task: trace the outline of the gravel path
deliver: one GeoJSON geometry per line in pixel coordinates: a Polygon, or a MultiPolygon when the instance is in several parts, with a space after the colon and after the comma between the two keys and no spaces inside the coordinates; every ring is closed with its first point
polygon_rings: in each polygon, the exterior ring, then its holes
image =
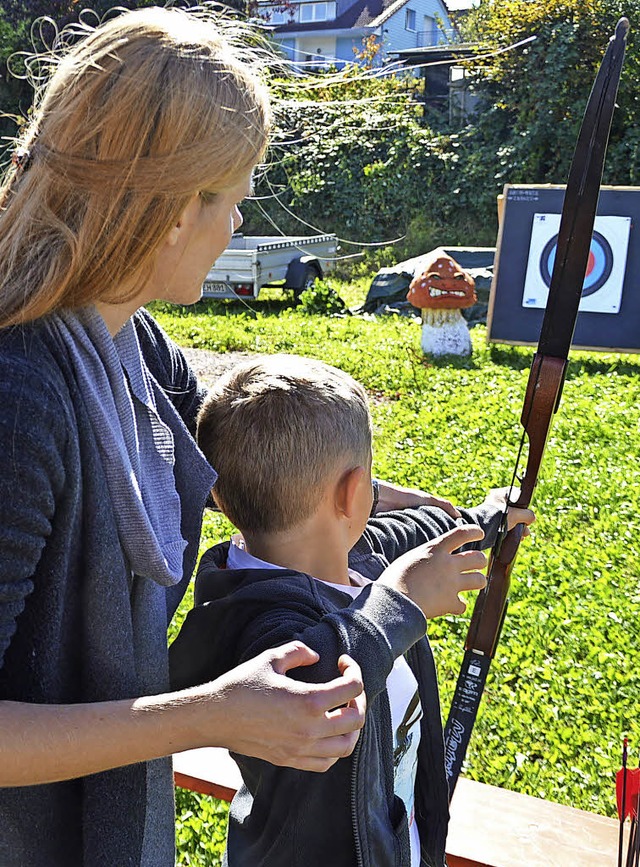
{"type": "Polygon", "coordinates": [[[210,386],[216,378],[233,366],[241,361],[258,357],[256,353],[242,352],[231,352],[219,353],[207,350],[182,347],[182,351],[200,381],[206,386],[210,386]]]}

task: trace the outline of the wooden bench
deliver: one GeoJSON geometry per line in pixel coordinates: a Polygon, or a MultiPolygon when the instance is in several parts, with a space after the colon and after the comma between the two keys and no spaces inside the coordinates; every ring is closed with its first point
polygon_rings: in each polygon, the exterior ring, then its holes
{"type": "Polygon", "coordinates": [[[226,749],[214,748],[203,748],[180,753],[174,755],[174,779],[177,786],[204,794],[213,796],[221,800],[231,801],[242,781],[240,771],[226,749]]]}
{"type": "MultiPolygon", "coordinates": [[[[613,819],[462,778],[458,782],[451,806],[451,819],[447,847],[448,867],[616,867],[618,847],[618,822],[613,819]]],[[[225,800],[231,800],[241,781],[239,770],[225,749],[207,748],[174,755],[174,773],[176,785],[225,800]]],[[[610,785],[612,801],[615,795],[614,781],[605,781],[604,785],[610,785]]]]}
{"type": "MultiPolygon", "coordinates": [[[[469,780],[460,777],[451,805],[451,818],[447,847],[448,867],[617,867],[619,825],[616,820],[581,810],[469,780]]],[[[612,802],[616,798],[614,781],[603,780],[604,785],[610,785],[612,802]]]]}

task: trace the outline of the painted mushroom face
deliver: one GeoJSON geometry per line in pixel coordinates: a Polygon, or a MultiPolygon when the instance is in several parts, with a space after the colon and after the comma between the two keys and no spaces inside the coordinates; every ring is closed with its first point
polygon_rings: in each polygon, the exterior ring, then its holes
{"type": "Polygon", "coordinates": [[[477,300],[475,289],[475,282],[471,276],[461,268],[456,261],[444,253],[433,260],[421,274],[416,276],[412,281],[406,298],[413,306],[423,309],[459,309],[471,307],[477,300]]]}

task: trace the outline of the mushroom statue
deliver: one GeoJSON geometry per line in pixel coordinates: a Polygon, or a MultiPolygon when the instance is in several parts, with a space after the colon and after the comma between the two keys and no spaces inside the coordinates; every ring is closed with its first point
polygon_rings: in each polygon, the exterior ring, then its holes
{"type": "Polygon", "coordinates": [[[477,300],[474,279],[450,256],[444,250],[436,249],[429,256],[421,273],[415,275],[410,285],[406,300],[422,311],[422,332],[421,345],[424,353],[436,356],[449,354],[460,355],[470,355],[473,350],[467,324],[459,310],[471,307],[477,300]]]}

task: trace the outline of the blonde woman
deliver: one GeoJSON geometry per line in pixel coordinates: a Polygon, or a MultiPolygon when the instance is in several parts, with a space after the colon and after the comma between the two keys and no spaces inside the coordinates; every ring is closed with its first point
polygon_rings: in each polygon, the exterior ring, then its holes
{"type": "MultiPolygon", "coordinates": [[[[250,189],[252,171],[266,148],[270,122],[268,96],[241,44],[239,27],[201,12],[150,9],[122,14],[75,39],[63,52],[23,134],[0,190],[0,787],[0,864],[4,867],[124,867],[130,865],[167,866],[174,863],[174,807],[170,753],[215,744],[279,764],[321,771],[352,750],[365,715],[359,667],[346,657],[338,661],[339,677],[315,687],[285,677],[290,668],[315,663],[317,655],[297,642],[266,653],[207,685],[178,693],[168,690],[166,629],[190,579],[195,562],[204,503],[216,477],[191,438],[202,396],[183,356],[142,307],[154,298],[187,305],[199,299],[204,275],[242,221],[237,206],[250,189]]],[[[389,504],[409,504],[418,494],[384,488],[389,504]]]]}
{"type": "Polygon", "coordinates": [[[141,307],[155,297],[188,305],[199,298],[203,277],[242,220],[236,206],[249,191],[251,172],[266,147],[270,111],[265,91],[234,42],[234,29],[206,17],[156,9],[120,15],[83,39],[60,60],[9,169],[0,194],[0,742],[0,861],[1,865],[85,865],[162,867],[174,863],[174,806],[170,753],[192,747],[219,744],[294,766],[323,770],[353,747],[364,715],[358,667],[343,659],[341,678],[313,689],[283,676],[290,667],[314,663],[316,655],[297,643],[266,654],[210,685],[179,694],[168,692],[166,630],[194,567],[204,503],[215,476],[190,437],[201,395],[183,357],[141,307]]]}

